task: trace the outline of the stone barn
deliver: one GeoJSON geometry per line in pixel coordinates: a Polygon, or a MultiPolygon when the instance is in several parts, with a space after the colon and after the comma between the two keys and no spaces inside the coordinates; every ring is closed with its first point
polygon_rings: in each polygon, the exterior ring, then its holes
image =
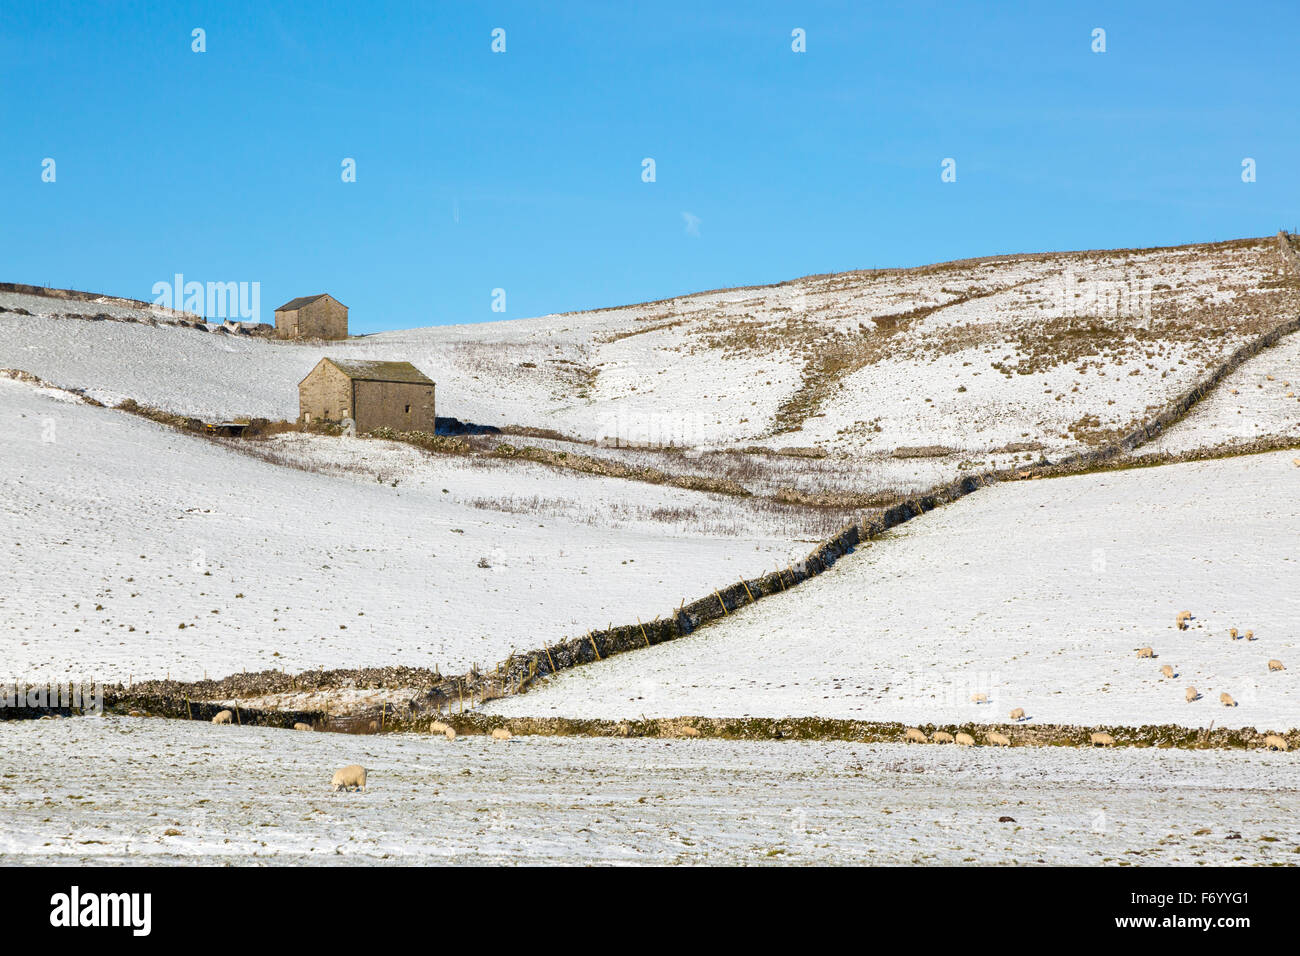
{"type": "Polygon", "coordinates": [[[299,384],[300,422],[339,422],[351,417],[359,434],[383,427],[401,431],[435,432],[435,383],[407,361],[352,360],[323,358],[299,384]]]}
{"type": "Polygon", "coordinates": [[[342,339],[348,337],[348,308],[328,294],[296,297],[275,310],[275,334],[277,338],[292,339],[342,339]]]}

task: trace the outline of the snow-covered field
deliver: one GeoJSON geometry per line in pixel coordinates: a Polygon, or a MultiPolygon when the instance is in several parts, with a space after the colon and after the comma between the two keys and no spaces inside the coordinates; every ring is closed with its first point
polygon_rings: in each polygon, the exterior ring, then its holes
{"type": "MultiPolygon", "coordinates": [[[[0,429],[5,442],[0,464],[0,563],[6,578],[0,593],[1,678],[20,679],[85,675],[103,680],[216,677],[243,670],[407,664],[461,673],[472,663],[490,665],[507,654],[617,621],[655,618],[710,583],[763,573],[806,551],[808,545],[780,537],[713,495],[511,464],[476,472],[452,461],[434,463],[411,484],[317,473],[271,464],[116,410],[87,406],[62,392],[0,378],[0,429]],[[609,523],[474,506],[477,497],[524,497],[584,502],[592,515],[611,515],[609,523]],[[657,507],[695,508],[721,530],[717,533],[650,516],[657,507]]],[[[355,439],[358,458],[399,452],[355,439]]]]}
{"type": "Polygon", "coordinates": [[[1281,338],[1276,345],[1262,352],[1231,374],[1209,395],[1195,406],[1187,416],[1158,438],[1138,448],[1135,454],[1140,457],[1168,453],[1173,454],[1204,450],[1261,439],[1284,437],[1300,441],[1300,332],[1281,338]]]}
{"type": "Polygon", "coordinates": [[[478,423],[544,426],[587,440],[604,436],[686,446],[820,445],[839,455],[887,455],[899,446],[944,445],[976,459],[1009,442],[1033,441],[1057,451],[1124,428],[1187,387],[1238,344],[1297,311],[1300,292],[1280,279],[1274,241],[1264,239],[1166,249],[1000,256],[918,268],[813,276],[775,286],[700,293],[654,303],[504,322],[388,332],[330,344],[292,344],[188,329],[64,317],[105,311],[97,304],[0,293],[0,307],[33,314],[0,313],[0,367],[19,368],[113,404],[127,397],[174,412],[211,419],[244,416],[296,418],[298,382],[322,356],[411,360],[438,383],[439,413],[478,423]]]}
{"type": "Polygon", "coordinates": [[[272,864],[824,864],[1166,864],[1293,863],[1300,848],[1293,817],[1300,798],[1292,756],[1258,751],[1010,749],[811,743],[520,737],[505,743],[482,737],[344,736],[146,719],[88,718],[0,724],[0,798],[5,808],[0,863],[272,864]],[[356,761],[370,770],[367,793],[331,793],[327,786],[333,770],[356,761]]]}
{"type": "Polygon", "coordinates": [[[569,671],[524,695],[490,703],[489,711],[512,716],[630,717],[691,715],[820,716],[921,722],[1004,722],[1012,708],[1023,707],[1030,721],[1097,725],[1158,723],[1285,730],[1300,726],[1300,485],[1300,470],[1286,452],[993,486],[911,521],[792,591],[766,599],[686,638],[569,671]],[[1186,608],[1196,616],[1189,631],[1175,630],[1174,615],[1186,608]],[[1230,641],[1229,628],[1253,629],[1256,641],[1230,641]],[[1135,651],[1149,644],[1158,657],[1139,660],[1135,651]],[[1290,669],[1269,673],[1271,658],[1281,659],[1290,669]],[[1183,694],[1193,685],[1203,697],[1189,704],[1183,694]],[[1220,706],[1223,691],[1238,701],[1235,708],[1220,706]],[[988,705],[969,702],[974,693],[988,693],[988,705]],[[1166,663],[1176,671],[1172,681],[1159,673],[1166,663]]]}

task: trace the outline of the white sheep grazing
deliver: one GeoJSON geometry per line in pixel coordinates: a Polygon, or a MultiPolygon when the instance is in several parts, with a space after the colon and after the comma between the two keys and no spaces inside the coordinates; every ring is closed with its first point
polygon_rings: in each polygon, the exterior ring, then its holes
{"type": "Polygon", "coordinates": [[[1253,633],[1253,630],[1247,630],[1244,635],[1245,640],[1249,641],[1253,641],[1256,639],[1253,633]]]}
{"type": "Polygon", "coordinates": [[[975,693],[970,697],[971,702],[977,704],[988,703],[988,695],[985,693],[975,693]]]}
{"type": "Polygon", "coordinates": [[[1138,658],[1154,658],[1155,656],[1153,650],[1150,646],[1140,648],[1137,652],[1138,658]]]}
{"type": "Polygon", "coordinates": [[[335,792],[341,790],[352,791],[357,789],[366,790],[367,774],[366,769],[359,765],[350,765],[334,772],[330,785],[335,792]]]}
{"type": "Polygon", "coordinates": [[[1220,700],[1223,706],[1228,707],[1236,707],[1237,703],[1228,693],[1224,692],[1220,694],[1220,700]]]}
{"type": "Polygon", "coordinates": [[[906,728],[904,739],[908,742],[927,743],[927,737],[923,732],[916,728],[906,728]]]}
{"type": "Polygon", "coordinates": [[[1173,669],[1170,665],[1162,665],[1160,672],[1164,677],[1172,679],[1175,675],[1173,669]]]}
{"type": "Polygon", "coordinates": [[[496,740],[510,740],[512,736],[511,732],[507,729],[502,727],[494,728],[491,734],[492,738],[496,740]]]}
{"type": "Polygon", "coordinates": [[[1010,719],[1017,721],[1021,721],[1025,719],[1025,712],[1023,708],[1017,707],[1010,712],[1010,719]]]}
{"type": "Polygon", "coordinates": [[[218,725],[225,724],[232,724],[233,716],[231,710],[223,709],[214,716],[211,722],[218,725]]]}
{"type": "Polygon", "coordinates": [[[1234,627],[1230,628],[1229,635],[1231,640],[1236,640],[1238,637],[1238,628],[1234,627]]]}
{"type": "Polygon", "coordinates": [[[1284,738],[1278,735],[1267,735],[1264,740],[1264,747],[1267,749],[1285,752],[1289,749],[1287,742],[1284,738]]]}
{"type": "Polygon", "coordinates": [[[932,736],[932,741],[939,744],[946,743],[951,743],[955,740],[952,735],[943,731],[936,731],[932,736]]]}
{"type": "Polygon", "coordinates": [[[444,732],[446,739],[450,741],[455,740],[457,735],[455,730],[448,726],[444,732]]]}
{"type": "Polygon", "coordinates": [[[975,746],[975,741],[973,737],[966,733],[962,732],[955,735],[955,743],[960,746],[970,747],[975,746]]]}
{"type": "Polygon", "coordinates": [[[449,727],[450,726],[439,720],[433,720],[429,726],[429,733],[434,734],[444,734],[449,727]]]}
{"type": "Polygon", "coordinates": [[[1186,702],[1193,702],[1201,696],[1195,687],[1188,687],[1185,692],[1185,698],[1186,702]]]}
{"type": "Polygon", "coordinates": [[[1267,666],[1269,671],[1282,671],[1286,669],[1282,662],[1276,659],[1270,659],[1267,666]]]}
{"type": "Polygon", "coordinates": [[[1105,747],[1114,746],[1115,742],[1114,738],[1110,734],[1103,732],[1093,732],[1090,736],[1090,742],[1093,747],[1105,747]]]}
{"type": "Polygon", "coordinates": [[[1188,626],[1188,622],[1192,616],[1190,611],[1180,611],[1176,617],[1176,627],[1180,630],[1185,630],[1188,626]]]}
{"type": "Polygon", "coordinates": [[[1011,743],[1008,737],[998,732],[988,732],[986,735],[986,741],[991,745],[1002,747],[1010,747],[1011,743]]]}
{"type": "Polygon", "coordinates": [[[680,730],[680,734],[685,737],[692,738],[700,738],[700,731],[694,727],[688,726],[683,726],[680,730]]]}
{"type": "Polygon", "coordinates": [[[304,722],[294,722],[293,729],[297,731],[314,731],[312,725],[304,722]]]}

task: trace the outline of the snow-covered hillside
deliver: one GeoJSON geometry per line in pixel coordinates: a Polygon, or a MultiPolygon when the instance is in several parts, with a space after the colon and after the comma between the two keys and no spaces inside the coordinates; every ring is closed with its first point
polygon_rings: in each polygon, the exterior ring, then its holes
{"type": "Polygon", "coordinates": [[[681,715],[823,716],[917,722],[998,722],[1019,706],[1031,721],[1084,724],[1166,723],[1283,729],[1300,727],[1300,495],[1300,470],[1287,452],[992,486],[913,520],[842,561],[822,576],[676,641],[561,674],[536,691],[490,704],[490,711],[513,716],[627,717],[681,715]],[[1186,608],[1196,616],[1189,631],[1175,630],[1175,615],[1186,608]],[[1254,641],[1228,639],[1231,627],[1254,631],[1254,641]],[[1153,646],[1156,659],[1138,659],[1136,650],[1153,646]],[[1184,691],[1194,685],[1202,699],[1188,704],[1184,691]],[[1283,660],[1288,670],[1269,673],[1272,658],[1283,660]],[[1234,709],[1219,704],[1225,691],[1239,703],[1234,709]],[[987,693],[989,704],[970,703],[976,693],[987,693]],[[1166,680],[1159,671],[1167,663],[1177,676],[1166,680]]]}
{"type": "Polygon", "coordinates": [[[1300,285],[1280,271],[1273,239],[1262,239],[1166,249],[1000,256],[918,268],[814,276],[774,286],[701,293],[648,304],[514,321],[390,332],[329,344],[292,344],[174,327],[67,318],[100,311],[95,304],[0,293],[0,366],[24,369],[63,387],[80,388],[111,404],[126,398],[207,419],[241,416],[295,418],[298,382],[322,355],[411,360],[438,383],[439,413],[481,423],[543,426],[589,440],[604,436],[694,447],[731,444],[818,445],[838,454],[887,456],[899,447],[945,446],[976,462],[1007,444],[1038,444],[1053,450],[1105,439],[1181,391],[1243,341],[1300,310],[1300,285]]]}
{"type": "MultiPolygon", "coordinates": [[[[60,391],[0,378],[0,432],[6,437],[0,467],[0,565],[6,570],[0,605],[5,680],[81,675],[102,679],[221,676],[244,669],[334,667],[399,663],[458,672],[502,659],[512,647],[529,648],[608,623],[661,615],[709,582],[760,573],[787,561],[808,547],[751,527],[750,519],[714,496],[629,482],[506,463],[485,472],[453,461],[432,461],[407,484],[355,474],[339,476],[268,463],[116,410],[91,407],[60,391]],[[497,507],[478,498],[518,499],[526,494],[545,501],[584,502],[587,513],[614,517],[607,525],[563,510],[497,507]],[[719,531],[655,518],[655,508],[695,509],[719,531]]],[[[352,439],[363,467],[368,454],[384,457],[384,468],[411,449],[352,439]]]]}
{"type": "MultiPolygon", "coordinates": [[[[723,583],[785,565],[832,528],[892,494],[1106,440],[1189,386],[1242,343],[1300,311],[1300,280],[1281,271],[1271,238],[1167,249],[1004,256],[911,269],[838,274],[572,315],[385,333],[335,343],[295,344],[168,324],[145,308],[0,292],[0,367],[21,369],[113,405],[125,399],[208,419],[297,416],[297,383],[322,355],[411,360],[438,382],[439,413],[482,424],[520,424],[559,431],[509,441],[660,470],[659,483],[590,475],[497,456],[489,439],[471,455],[437,457],[397,443],[285,433],[266,440],[206,441],[49,389],[1,379],[3,562],[13,569],[0,609],[12,677],[88,672],[100,678],[218,676],[245,669],[410,664],[458,671],[609,624],[654,617],[723,583]],[[668,485],[664,475],[737,483],[735,495],[705,494],[668,485]],[[607,436],[675,445],[673,451],[591,445],[607,436]]],[[[1019,704],[1044,721],[1300,722],[1278,691],[1294,679],[1249,668],[1294,649],[1293,561],[1284,544],[1297,529],[1294,507],[1274,504],[1276,488],[1300,477],[1290,455],[1000,487],[910,524],[821,579],[684,641],[579,671],[504,707],[512,713],[790,713],[924,720],[985,717],[965,703],[967,684],[992,684],[998,713],[1019,704]],[[1181,605],[1199,612],[1198,628],[1254,627],[1261,640],[1248,645],[1175,643],[1178,685],[1163,684],[1131,650],[1161,637],[1181,605]],[[1187,681],[1206,693],[1200,705],[1181,703],[1187,681]],[[949,686],[964,688],[956,703],[935,703],[949,686]],[[1242,706],[1215,710],[1222,689],[1242,706]]],[[[1211,447],[1241,436],[1300,434],[1296,335],[1252,360],[1154,447],[1160,451],[1211,447]]]]}

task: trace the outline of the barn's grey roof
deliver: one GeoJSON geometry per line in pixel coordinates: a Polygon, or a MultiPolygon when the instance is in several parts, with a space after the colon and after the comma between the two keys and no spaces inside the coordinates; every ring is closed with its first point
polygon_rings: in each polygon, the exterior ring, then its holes
{"type": "Polygon", "coordinates": [[[298,297],[291,300],[274,310],[275,312],[296,310],[317,300],[325,297],[328,293],[322,293],[314,295],[298,297]]]}
{"type": "Polygon", "coordinates": [[[324,358],[352,380],[392,382],[433,385],[435,383],[409,362],[401,361],[391,361],[324,358]]]}

